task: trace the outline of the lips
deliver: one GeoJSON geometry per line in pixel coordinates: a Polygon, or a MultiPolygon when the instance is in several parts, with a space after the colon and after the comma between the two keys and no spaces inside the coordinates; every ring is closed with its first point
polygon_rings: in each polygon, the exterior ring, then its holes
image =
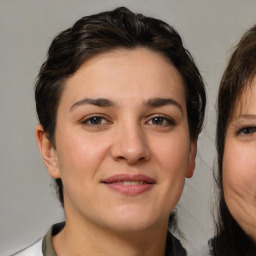
{"type": "Polygon", "coordinates": [[[147,176],[141,174],[135,175],[118,174],[105,179],[100,182],[105,185],[110,189],[125,195],[137,195],[147,191],[153,187],[156,183],[154,179],[147,176]]]}
{"type": "Polygon", "coordinates": [[[155,181],[154,179],[144,175],[140,174],[135,175],[117,174],[103,180],[102,182],[105,183],[112,183],[128,181],[133,182],[140,181],[146,183],[155,183],[155,181]]]}
{"type": "Polygon", "coordinates": [[[122,181],[118,182],[114,182],[112,183],[127,185],[135,185],[148,184],[146,182],[142,181],[122,181]]]}

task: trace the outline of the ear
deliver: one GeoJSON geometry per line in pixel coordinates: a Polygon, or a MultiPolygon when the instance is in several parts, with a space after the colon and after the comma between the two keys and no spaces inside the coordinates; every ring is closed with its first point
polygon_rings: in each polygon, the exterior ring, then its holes
{"type": "Polygon", "coordinates": [[[42,126],[40,124],[36,126],[36,128],[35,133],[38,147],[40,151],[41,155],[46,166],[50,175],[54,178],[60,178],[60,176],[58,162],[56,151],[49,140],[42,126]]]}
{"type": "Polygon", "coordinates": [[[191,140],[190,144],[189,155],[188,166],[187,170],[186,175],[187,178],[191,178],[193,175],[195,167],[195,162],[197,151],[197,139],[193,139],[195,140],[191,140]]]}

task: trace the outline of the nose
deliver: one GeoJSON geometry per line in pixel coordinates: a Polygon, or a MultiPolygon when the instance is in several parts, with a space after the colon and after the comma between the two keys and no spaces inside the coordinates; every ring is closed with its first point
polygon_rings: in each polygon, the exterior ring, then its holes
{"type": "Polygon", "coordinates": [[[111,151],[112,158],[116,161],[125,161],[129,164],[132,165],[149,160],[150,156],[150,152],[146,135],[143,132],[138,126],[134,125],[131,128],[131,125],[127,125],[119,128],[115,138],[115,142],[112,146],[111,151]]]}

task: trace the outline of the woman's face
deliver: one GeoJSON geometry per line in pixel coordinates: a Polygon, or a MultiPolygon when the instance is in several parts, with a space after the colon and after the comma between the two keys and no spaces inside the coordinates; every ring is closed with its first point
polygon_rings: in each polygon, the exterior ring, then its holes
{"type": "Polygon", "coordinates": [[[252,85],[245,89],[236,105],[233,116],[228,126],[225,143],[223,162],[223,177],[224,197],[231,214],[235,219],[244,231],[252,237],[256,242],[256,79],[254,78],[252,85]]]}
{"type": "Polygon", "coordinates": [[[46,163],[50,174],[55,178],[61,177],[64,187],[64,198],[66,219],[83,225],[100,227],[106,230],[127,232],[160,228],[166,228],[169,214],[178,202],[183,189],[185,177],[192,177],[195,162],[196,142],[190,141],[183,81],[178,71],[162,55],[143,48],[132,50],[117,50],[97,55],[86,61],[73,76],[67,79],[57,112],[56,138],[56,151],[51,147],[51,153],[54,157],[46,163]]]}

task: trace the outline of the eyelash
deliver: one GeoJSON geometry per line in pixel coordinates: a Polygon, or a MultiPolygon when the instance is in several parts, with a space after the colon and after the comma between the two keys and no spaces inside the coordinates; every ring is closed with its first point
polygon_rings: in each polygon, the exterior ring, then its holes
{"type": "Polygon", "coordinates": [[[238,135],[240,135],[240,134],[244,136],[247,136],[252,134],[256,132],[256,127],[246,127],[244,128],[243,128],[238,131],[238,135]]]}
{"type": "MultiPolygon", "coordinates": [[[[172,126],[176,125],[176,122],[171,118],[158,114],[151,116],[149,120],[145,122],[148,124],[151,122],[153,122],[149,125],[160,126],[164,126],[164,127],[168,126],[172,126]],[[159,123],[154,123],[155,121],[159,123]]],[[[88,118],[82,120],[81,123],[83,125],[94,127],[105,125],[106,124],[111,122],[109,121],[108,120],[108,119],[100,115],[94,115],[87,117],[88,118]],[[103,124],[102,122],[103,120],[103,124]]]]}
{"type": "Polygon", "coordinates": [[[147,121],[147,123],[149,122],[157,119],[161,119],[162,123],[160,124],[161,125],[157,124],[152,123],[152,125],[157,126],[170,126],[170,125],[172,126],[176,124],[176,122],[171,118],[161,115],[155,115],[151,117],[149,121],[147,121]],[[165,124],[161,124],[164,122],[166,122],[165,124]]]}
{"type": "Polygon", "coordinates": [[[80,124],[91,126],[96,126],[103,125],[108,122],[110,122],[104,117],[99,115],[96,115],[88,117],[80,122],[82,123],[80,124]],[[100,120],[101,122],[100,124],[96,123],[91,123],[97,120],[96,119],[100,120]],[[103,120],[106,122],[102,123],[102,121],[103,120]]]}

